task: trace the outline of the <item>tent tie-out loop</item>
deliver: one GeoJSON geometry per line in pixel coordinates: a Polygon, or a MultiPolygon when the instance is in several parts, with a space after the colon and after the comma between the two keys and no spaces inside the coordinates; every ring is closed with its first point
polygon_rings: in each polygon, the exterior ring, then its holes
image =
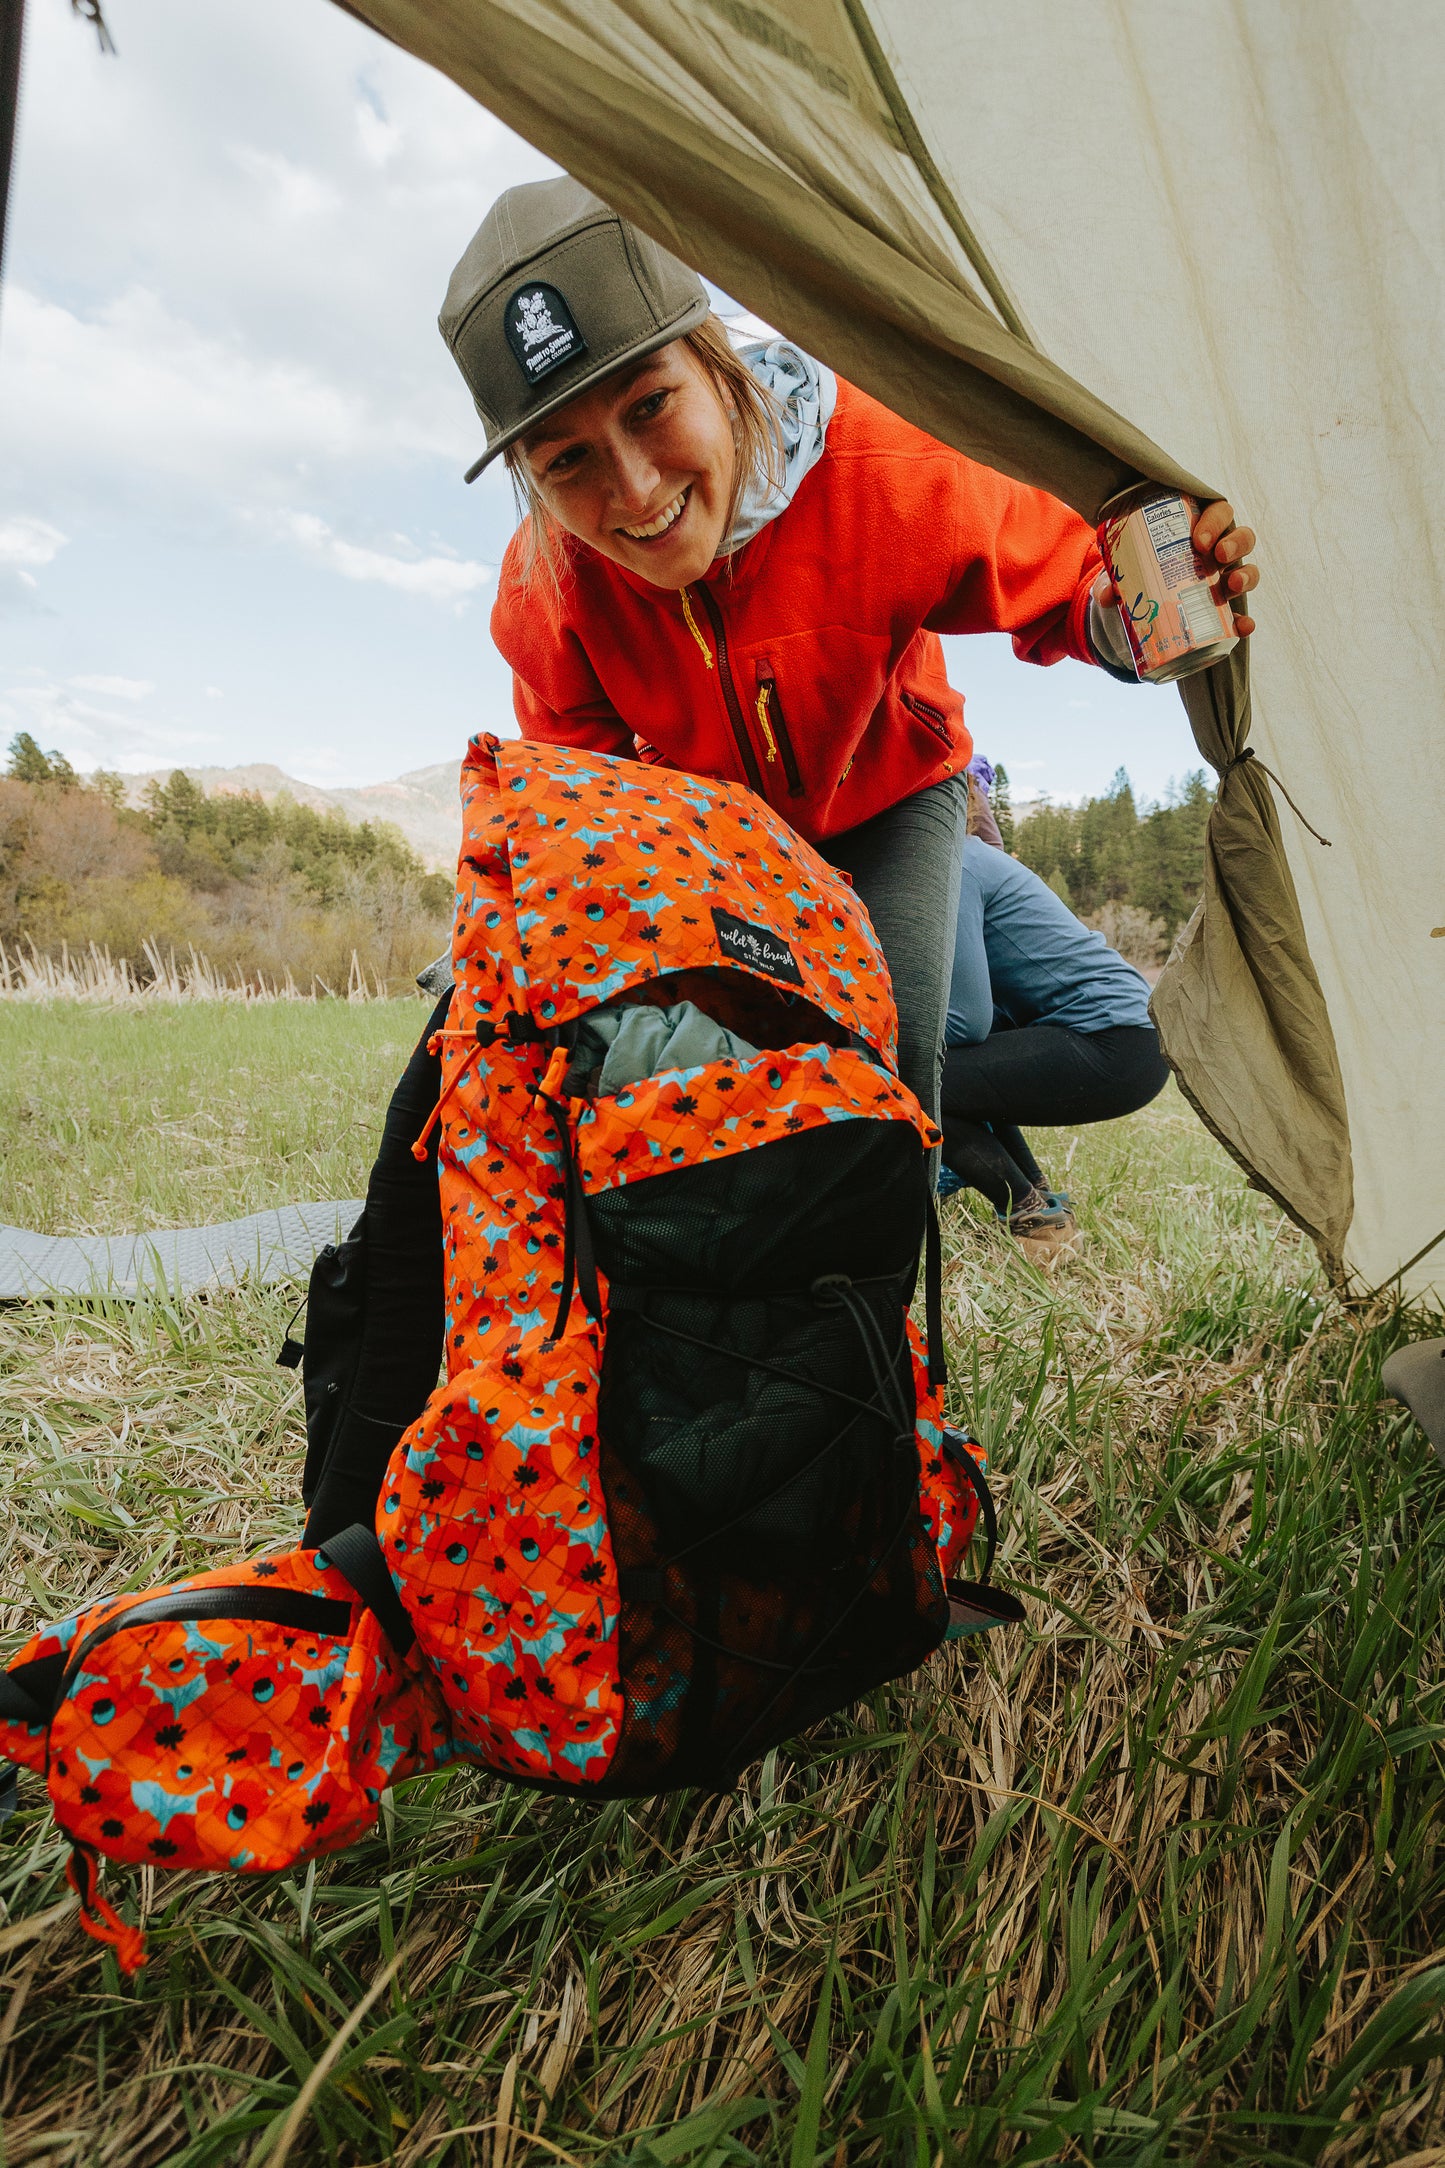
{"type": "Polygon", "coordinates": [[[1279,792],[1304,827],[1324,848],[1332,847],[1331,839],[1325,838],[1305,816],[1276,772],[1260,759],[1253,746],[1246,746],[1220,770],[1220,788],[1233,771],[1247,762],[1254,762],[1279,792]]]}

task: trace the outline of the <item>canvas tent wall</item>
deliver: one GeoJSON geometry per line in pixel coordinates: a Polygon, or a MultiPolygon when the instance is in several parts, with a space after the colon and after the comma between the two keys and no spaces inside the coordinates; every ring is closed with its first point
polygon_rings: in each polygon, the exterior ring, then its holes
{"type": "Polygon", "coordinates": [[[1243,660],[1188,682],[1184,696],[1199,745],[1220,774],[1201,913],[1162,980],[1155,1007],[1171,1060],[1203,1117],[1359,1290],[1393,1281],[1414,1296],[1445,1290],[1445,1166],[1438,1121],[1445,1061],[1445,948],[1431,740],[1439,701],[1439,340],[1432,324],[1445,256],[1438,114],[1445,85],[1445,17],[1432,0],[1277,0],[1253,10],[1233,0],[1020,0],[1007,10],[937,0],[352,0],[352,12],[429,61],[737,298],[942,439],[1061,496],[1087,515],[1136,474],[1232,493],[1266,538],[1255,716],[1243,660]],[[1255,748],[1335,846],[1326,852],[1276,803],[1255,748]]]}

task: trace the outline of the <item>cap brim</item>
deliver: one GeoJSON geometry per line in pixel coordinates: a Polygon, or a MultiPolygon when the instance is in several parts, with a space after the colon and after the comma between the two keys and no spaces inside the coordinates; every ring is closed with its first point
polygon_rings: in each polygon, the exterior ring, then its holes
{"type": "Polygon", "coordinates": [[[709,314],[711,305],[705,292],[675,319],[646,340],[630,346],[624,355],[605,359],[537,406],[525,419],[499,434],[466,472],[463,481],[470,484],[513,443],[518,441],[545,419],[601,383],[695,328],[709,314]]]}

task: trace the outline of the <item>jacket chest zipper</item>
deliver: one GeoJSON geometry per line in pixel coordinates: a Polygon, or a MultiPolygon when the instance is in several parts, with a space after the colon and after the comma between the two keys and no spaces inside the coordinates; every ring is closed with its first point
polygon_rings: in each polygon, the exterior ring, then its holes
{"type": "Polygon", "coordinates": [[[778,694],[776,681],[770,662],[760,660],[756,666],[756,697],[755,710],[764,740],[767,759],[772,762],[781,758],[790,798],[803,796],[803,784],[778,694]]]}
{"type": "MultiPolygon", "coordinates": [[[[720,608],[705,586],[700,585],[696,593],[711,626],[717,646],[718,675],[731,728],[748,785],[760,797],[767,799],[767,793],[732,672],[725,625],[720,608]]],[[[711,667],[712,656],[692,614],[689,590],[685,586],[681,591],[682,607],[690,629],[711,667]]]]}

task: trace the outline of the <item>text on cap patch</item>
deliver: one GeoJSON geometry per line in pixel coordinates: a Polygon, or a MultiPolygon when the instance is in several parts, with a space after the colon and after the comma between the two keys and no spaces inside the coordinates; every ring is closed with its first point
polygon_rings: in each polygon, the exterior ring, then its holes
{"type": "Polygon", "coordinates": [[[544,282],[533,281],[515,291],[505,307],[504,318],[507,340],[529,383],[535,384],[575,356],[586,352],[586,346],[564,298],[554,286],[544,282]]]}

